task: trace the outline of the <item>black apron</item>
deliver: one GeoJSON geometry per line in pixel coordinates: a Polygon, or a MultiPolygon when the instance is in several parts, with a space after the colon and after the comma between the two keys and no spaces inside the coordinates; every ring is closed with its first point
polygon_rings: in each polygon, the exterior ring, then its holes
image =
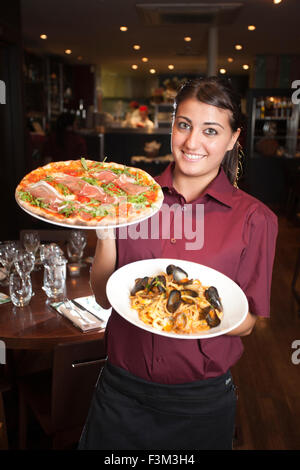
{"type": "Polygon", "coordinates": [[[235,388],[230,372],[215,378],[211,378],[186,384],[172,385],[159,384],[146,381],[135,376],[107,362],[100,374],[85,426],[83,430],[79,445],[79,450],[201,450],[232,449],[235,416],[236,400],[235,388]]]}

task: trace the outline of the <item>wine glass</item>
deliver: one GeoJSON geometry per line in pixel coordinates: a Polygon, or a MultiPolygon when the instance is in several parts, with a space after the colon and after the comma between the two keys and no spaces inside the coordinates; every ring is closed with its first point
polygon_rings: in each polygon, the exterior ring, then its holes
{"type": "Polygon", "coordinates": [[[17,246],[16,242],[7,242],[0,246],[0,262],[3,267],[6,274],[6,279],[3,280],[2,285],[8,285],[8,280],[12,265],[13,265],[17,250],[17,246]]]}
{"type": "Polygon", "coordinates": [[[72,263],[77,263],[81,264],[81,259],[83,255],[84,249],[87,243],[87,241],[86,236],[84,232],[80,230],[72,230],[70,234],[70,237],[67,246],[67,251],[68,257],[72,263]]]}
{"type": "Polygon", "coordinates": [[[53,255],[60,256],[64,256],[63,250],[55,243],[50,243],[48,244],[42,244],[40,247],[40,259],[42,264],[47,264],[50,257],[53,257],[53,255]]]}
{"type": "Polygon", "coordinates": [[[34,231],[30,232],[26,232],[23,237],[23,243],[26,250],[26,251],[31,252],[35,255],[40,245],[40,239],[39,235],[37,231],[34,231]]]}
{"type": "Polygon", "coordinates": [[[31,273],[34,268],[35,262],[35,257],[33,253],[34,252],[23,250],[25,249],[21,249],[17,250],[16,255],[14,259],[14,264],[16,269],[18,273],[21,277],[25,277],[31,273]]]}

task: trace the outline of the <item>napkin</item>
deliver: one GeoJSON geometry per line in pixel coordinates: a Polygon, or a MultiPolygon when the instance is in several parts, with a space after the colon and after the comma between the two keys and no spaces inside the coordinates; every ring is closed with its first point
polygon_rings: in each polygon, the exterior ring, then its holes
{"type": "Polygon", "coordinates": [[[0,304],[6,303],[11,301],[11,300],[9,296],[5,294],[0,292],[0,304]]]}
{"type": "Polygon", "coordinates": [[[104,329],[107,323],[100,319],[95,317],[94,315],[87,311],[82,309],[82,310],[71,303],[60,302],[56,302],[51,304],[52,307],[56,309],[59,313],[70,320],[74,326],[78,328],[83,332],[100,329],[104,329]]]}
{"type": "Polygon", "coordinates": [[[90,312],[105,323],[105,326],[111,313],[112,309],[113,308],[106,309],[102,308],[95,300],[95,296],[91,295],[91,296],[76,298],[73,300],[76,302],[89,312],[90,312]]]}

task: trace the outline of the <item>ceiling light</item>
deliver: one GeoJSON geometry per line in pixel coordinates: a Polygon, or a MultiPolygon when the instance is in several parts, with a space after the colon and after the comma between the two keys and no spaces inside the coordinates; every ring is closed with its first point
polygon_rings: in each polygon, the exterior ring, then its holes
{"type": "Polygon", "coordinates": [[[69,49],[67,49],[63,52],[65,52],[65,54],[69,55],[73,52],[69,49]]]}
{"type": "Polygon", "coordinates": [[[142,60],[144,62],[148,62],[149,59],[147,57],[143,57],[142,60]]]}
{"type": "Polygon", "coordinates": [[[243,46],[239,44],[236,44],[235,47],[236,50],[242,50],[243,46]]]}
{"type": "Polygon", "coordinates": [[[184,41],[189,42],[193,39],[192,38],[187,36],[188,37],[184,37],[184,41]]]}
{"type": "Polygon", "coordinates": [[[130,67],[135,70],[138,69],[138,65],[134,64],[130,67]]]}
{"type": "Polygon", "coordinates": [[[174,65],[173,64],[169,64],[168,67],[169,70],[173,70],[174,69],[174,65]]]}
{"type": "Polygon", "coordinates": [[[226,69],[224,68],[222,68],[219,70],[220,74],[226,74],[226,69]]]}
{"type": "Polygon", "coordinates": [[[245,70],[248,70],[249,69],[249,65],[247,64],[245,64],[241,67],[245,70]]]}
{"type": "Polygon", "coordinates": [[[122,32],[125,32],[129,29],[125,26],[121,26],[120,29],[122,32]]]}
{"type": "Polygon", "coordinates": [[[134,45],[133,46],[134,51],[135,50],[139,50],[141,46],[137,44],[136,44],[134,45]]]}
{"type": "Polygon", "coordinates": [[[257,28],[253,25],[249,25],[248,28],[249,31],[253,31],[257,28]]]}
{"type": "Polygon", "coordinates": [[[273,3],[276,4],[282,3],[280,2],[283,0],[273,0],[273,3]]]}
{"type": "Polygon", "coordinates": [[[40,37],[41,39],[46,40],[47,39],[47,35],[45,34],[41,34],[40,37]]]}
{"type": "Polygon", "coordinates": [[[235,60],[231,57],[228,57],[227,61],[230,63],[231,63],[235,60]]]}
{"type": "Polygon", "coordinates": [[[155,74],[156,72],[157,71],[153,68],[152,68],[148,71],[152,74],[155,74]]]}

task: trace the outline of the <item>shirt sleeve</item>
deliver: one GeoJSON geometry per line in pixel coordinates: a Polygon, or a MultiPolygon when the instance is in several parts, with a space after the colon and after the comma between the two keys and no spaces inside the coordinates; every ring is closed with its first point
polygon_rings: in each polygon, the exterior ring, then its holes
{"type": "Polygon", "coordinates": [[[252,212],[248,219],[245,230],[245,235],[246,246],[242,253],[237,278],[237,282],[246,295],[248,300],[250,313],[264,317],[270,317],[270,303],[272,275],[275,253],[276,242],[278,231],[278,223],[276,215],[267,208],[263,206],[259,206],[256,210],[252,212]]]}

